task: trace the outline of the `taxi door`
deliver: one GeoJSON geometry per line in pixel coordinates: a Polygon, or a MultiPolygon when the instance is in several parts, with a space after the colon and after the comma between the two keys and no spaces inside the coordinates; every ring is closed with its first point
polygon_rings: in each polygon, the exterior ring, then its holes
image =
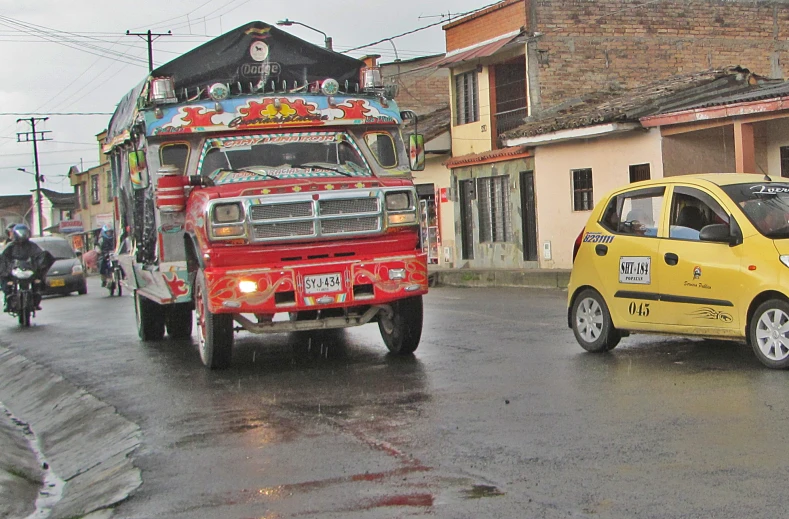
{"type": "Polygon", "coordinates": [[[660,280],[661,301],[665,310],[661,316],[661,322],[676,328],[676,332],[722,335],[736,334],[739,326],[738,319],[742,278],[740,247],[730,247],[728,243],[700,241],[698,235],[703,226],[718,223],[729,223],[729,214],[711,193],[696,187],[684,186],[675,186],[670,194],[668,237],[660,241],[659,258],[654,267],[655,274],[660,280]]]}
{"type": "MultiPolygon", "coordinates": [[[[658,259],[659,245],[658,233],[663,213],[665,186],[636,189],[619,194],[612,198],[603,214],[602,227],[614,235],[594,245],[594,253],[591,257],[599,276],[602,292],[616,326],[631,329],[643,328],[640,324],[654,322],[655,316],[661,313],[657,281],[653,268],[658,259]]],[[[585,238],[595,239],[595,235],[585,238]]]]}

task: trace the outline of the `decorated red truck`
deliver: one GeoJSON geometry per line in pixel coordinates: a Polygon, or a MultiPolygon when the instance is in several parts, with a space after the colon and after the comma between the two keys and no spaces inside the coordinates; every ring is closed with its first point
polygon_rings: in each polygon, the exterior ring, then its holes
{"type": "Polygon", "coordinates": [[[417,348],[422,333],[422,297],[428,290],[426,258],[419,244],[417,198],[410,171],[423,168],[424,156],[421,135],[409,135],[407,149],[400,130],[405,116],[394,103],[394,87],[384,85],[379,69],[347,56],[309,44],[263,22],[252,22],[217,38],[160,67],[122,99],[111,120],[104,151],[111,157],[120,238],[118,253],[126,274],[125,283],[133,289],[138,331],[142,341],[189,337],[196,323],[201,360],[209,368],[226,367],[231,361],[235,331],[262,333],[342,328],[377,322],[385,344],[393,354],[410,354],[417,348]]]}

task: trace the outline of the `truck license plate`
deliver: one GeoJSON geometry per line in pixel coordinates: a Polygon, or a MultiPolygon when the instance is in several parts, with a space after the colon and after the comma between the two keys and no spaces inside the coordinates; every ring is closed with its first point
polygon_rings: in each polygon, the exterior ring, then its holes
{"type": "Polygon", "coordinates": [[[49,280],[49,285],[52,287],[61,287],[65,286],[65,280],[61,279],[51,279],[53,280],[49,280]]]}
{"type": "Polygon", "coordinates": [[[330,274],[314,275],[305,276],[304,280],[305,286],[305,292],[309,294],[329,292],[336,292],[342,290],[341,275],[340,273],[334,273],[330,274]]]}

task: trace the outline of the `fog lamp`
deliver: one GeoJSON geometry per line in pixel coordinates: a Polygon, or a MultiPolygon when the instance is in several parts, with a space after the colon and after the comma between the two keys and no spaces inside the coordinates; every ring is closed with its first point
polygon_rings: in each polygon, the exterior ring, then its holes
{"type": "Polygon", "coordinates": [[[416,223],[416,214],[412,213],[408,213],[404,214],[400,214],[388,215],[388,223],[391,225],[399,225],[412,223],[416,223]]]}
{"type": "Polygon", "coordinates": [[[251,293],[257,291],[257,283],[253,281],[245,280],[239,281],[239,290],[243,293],[251,293]]]}
{"type": "Polygon", "coordinates": [[[390,269],[389,272],[389,279],[392,280],[400,280],[405,279],[406,274],[405,269],[390,269]]]}
{"type": "Polygon", "coordinates": [[[244,225],[229,225],[227,226],[218,226],[213,228],[214,236],[219,237],[225,237],[240,236],[244,234],[244,225]]]}

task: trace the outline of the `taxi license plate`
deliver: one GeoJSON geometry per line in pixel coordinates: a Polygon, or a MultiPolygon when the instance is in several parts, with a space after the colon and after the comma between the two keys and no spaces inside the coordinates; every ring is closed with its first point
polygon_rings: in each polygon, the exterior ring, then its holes
{"type": "Polygon", "coordinates": [[[61,279],[54,279],[49,281],[48,283],[50,287],[61,287],[65,286],[65,280],[61,279]]]}
{"type": "Polygon", "coordinates": [[[332,292],[337,292],[342,290],[341,275],[340,273],[331,273],[333,274],[310,275],[304,278],[305,293],[310,294],[332,292]]]}

